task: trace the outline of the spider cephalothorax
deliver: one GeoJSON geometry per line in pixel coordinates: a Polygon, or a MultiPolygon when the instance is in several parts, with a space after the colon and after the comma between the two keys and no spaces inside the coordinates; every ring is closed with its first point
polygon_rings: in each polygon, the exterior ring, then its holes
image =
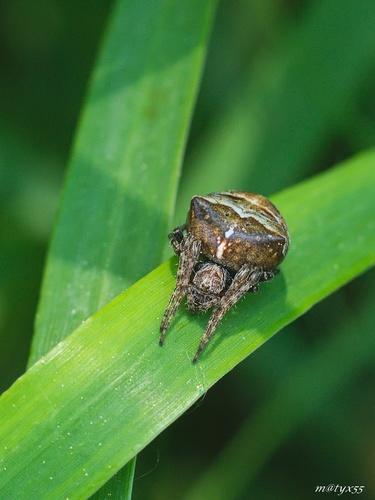
{"type": "Polygon", "coordinates": [[[217,264],[207,262],[197,266],[196,273],[193,270],[191,282],[188,286],[187,297],[187,303],[190,313],[203,312],[219,304],[221,298],[227,289],[231,279],[229,272],[223,267],[217,264]]]}
{"type": "Polygon", "coordinates": [[[286,224],[281,214],[271,202],[261,195],[235,191],[228,191],[193,197],[188,215],[186,224],[176,229],[168,236],[175,252],[180,257],[176,286],[165,312],[160,328],[161,334],[159,345],[163,344],[165,333],[182,299],[187,295],[187,304],[190,312],[195,313],[214,308],[205,332],[193,360],[195,362],[225,314],[246,292],[257,292],[259,282],[271,280],[278,272],[277,267],[285,257],[289,247],[290,239],[286,224]]]}

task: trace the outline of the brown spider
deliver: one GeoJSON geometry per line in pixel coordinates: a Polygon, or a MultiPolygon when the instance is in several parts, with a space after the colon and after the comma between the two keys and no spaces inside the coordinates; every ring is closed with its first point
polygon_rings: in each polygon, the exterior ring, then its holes
{"type": "Polygon", "coordinates": [[[283,217],[273,204],[263,196],[246,192],[229,191],[200,196],[193,196],[186,224],[175,229],[169,236],[174,252],[180,257],[176,285],[165,312],[160,327],[161,335],[159,343],[163,344],[166,332],[183,298],[187,295],[187,306],[191,313],[203,312],[213,307],[213,311],[193,360],[195,363],[200,353],[210,339],[226,312],[247,292],[257,292],[259,282],[271,280],[278,272],[277,267],[285,257],[290,243],[289,233],[283,217]]]}

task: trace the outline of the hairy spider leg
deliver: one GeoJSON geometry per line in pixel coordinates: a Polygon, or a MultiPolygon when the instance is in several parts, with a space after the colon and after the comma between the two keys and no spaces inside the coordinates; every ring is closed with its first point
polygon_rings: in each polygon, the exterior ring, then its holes
{"type": "Polygon", "coordinates": [[[180,259],[178,269],[176,285],[173,293],[166,308],[160,327],[161,335],[159,342],[160,346],[164,341],[165,334],[182,300],[187,293],[191,274],[193,270],[199,255],[201,246],[200,242],[191,234],[188,234],[185,238],[183,244],[183,248],[180,255],[180,259]]]}
{"type": "Polygon", "coordinates": [[[200,353],[209,341],[226,312],[248,291],[258,283],[262,275],[262,271],[258,267],[254,267],[248,264],[244,264],[237,273],[227,291],[220,301],[220,305],[213,311],[208,323],[204,334],[202,338],[197,351],[193,359],[193,363],[196,362],[200,353]]]}
{"type": "Polygon", "coordinates": [[[181,255],[180,254],[183,249],[184,241],[184,236],[183,231],[187,230],[186,229],[186,224],[183,225],[178,227],[173,230],[168,236],[169,239],[172,247],[174,251],[177,255],[181,255]]]}

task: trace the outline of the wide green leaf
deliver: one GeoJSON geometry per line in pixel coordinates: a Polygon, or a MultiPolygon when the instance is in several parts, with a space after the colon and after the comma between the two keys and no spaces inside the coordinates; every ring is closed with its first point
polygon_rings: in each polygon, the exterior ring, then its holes
{"type": "Polygon", "coordinates": [[[29,498],[29,491],[39,498],[83,498],[94,491],[196,400],[224,374],[281,328],[333,291],[375,263],[374,201],[373,190],[375,183],[375,152],[370,152],[348,162],[344,165],[294,187],[272,198],[287,219],[292,239],[291,251],[282,266],[282,273],[273,282],[264,284],[256,296],[248,296],[226,317],[195,366],[191,361],[208,316],[190,316],[182,307],[172,325],[163,348],[158,347],[158,325],[174,283],[176,259],[168,261],[133,286],[81,325],[77,330],[37,363],[0,398],[0,413],[3,424],[0,430],[1,454],[1,497],[29,498]]]}

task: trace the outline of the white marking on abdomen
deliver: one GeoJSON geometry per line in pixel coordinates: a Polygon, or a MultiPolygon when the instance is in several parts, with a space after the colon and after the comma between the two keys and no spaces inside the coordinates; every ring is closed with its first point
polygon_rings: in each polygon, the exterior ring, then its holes
{"type": "Polygon", "coordinates": [[[225,237],[228,238],[234,233],[234,230],[231,226],[225,233],[225,237]]]}
{"type": "Polygon", "coordinates": [[[224,250],[226,249],[226,245],[227,241],[225,239],[218,245],[217,249],[216,256],[218,259],[221,259],[223,255],[224,250]]]}

